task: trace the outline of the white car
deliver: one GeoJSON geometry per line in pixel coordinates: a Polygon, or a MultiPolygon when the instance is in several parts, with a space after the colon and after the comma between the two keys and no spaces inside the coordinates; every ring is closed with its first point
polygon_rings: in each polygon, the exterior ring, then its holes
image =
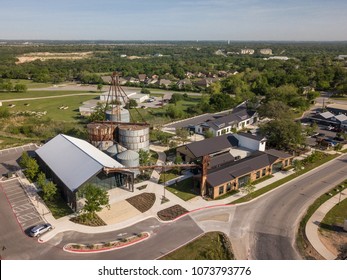
{"type": "Polygon", "coordinates": [[[41,224],[37,225],[30,230],[29,235],[33,237],[37,237],[48,231],[50,231],[52,229],[52,225],[48,223],[44,223],[46,224],[41,224]]]}

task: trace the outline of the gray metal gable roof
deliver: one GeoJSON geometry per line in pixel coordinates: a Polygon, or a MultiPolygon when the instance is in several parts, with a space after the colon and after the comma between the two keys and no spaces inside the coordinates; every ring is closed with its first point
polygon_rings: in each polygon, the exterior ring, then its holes
{"type": "Polygon", "coordinates": [[[231,134],[226,134],[224,135],[210,138],[200,141],[191,143],[186,145],[186,146],[192,153],[196,158],[199,157],[213,153],[218,152],[224,149],[238,146],[238,140],[231,134]]]}
{"type": "Polygon", "coordinates": [[[243,176],[248,174],[252,172],[266,167],[274,163],[278,158],[278,157],[258,151],[256,151],[249,157],[243,159],[239,161],[232,162],[229,166],[222,167],[216,170],[212,170],[208,173],[207,178],[207,182],[212,186],[217,186],[225,183],[234,179],[234,178],[243,176]]]}
{"type": "Polygon", "coordinates": [[[122,165],[87,142],[82,140],[61,134],[55,137],[36,151],[37,154],[50,168],[71,191],[74,191],[96,174],[100,172],[105,167],[124,167],[122,165]]]}

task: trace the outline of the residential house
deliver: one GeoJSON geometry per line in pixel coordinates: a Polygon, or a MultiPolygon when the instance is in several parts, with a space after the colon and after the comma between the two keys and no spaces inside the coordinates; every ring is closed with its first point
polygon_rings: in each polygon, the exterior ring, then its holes
{"type": "Polygon", "coordinates": [[[172,81],[170,80],[164,79],[160,79],[158,82],[159,86],[166,88],[168,88],[172,83],[172,81]]]}
{"type": "Polygon", "coordinates": [[[264,49],[260,49],[260,54],[267,55],[272,55],[272,49],[266,48],[264,49]]]}
{"type": "Polygon", "coordinates": [[[244,48],[246,49],[241,49],[241,54],[253,55],[255,52],[255,50],[254,49],[244,48]]]}
{"type": "Polygon", "coordinates": [[[205,88],[209,87],[212,83],[219,81],[219,79],[217,78],[204,78],[202,79],[195,82],[194,81],[194,85],[201,87],[205,87],[205,88]]]}
{"type": "Polygon", "coordinates": [[[327,110],[332,113],[336,115],[342,114],[347,115],[347,106],[346,104],[342,104],[334,103],[332,104],[328,104],[326,107],[327,110]]]}
{"type": "Polygon", "coordinates": [[[257,122],[258,120],[258,116],[257,112],[253,110],[247,109],[246,103],[244,102],[237,107],[230,113],[226,115],[220,115],[222,116],[215,115],[205,122],[194,125],[194,132],[200,134],[204,134],[208,131],[212,132],[214,136],[219,136],[224,134],[228,134],[247,127],[257,122]]]}
{"type": "Polygon", "coordinates": [[[190,79],[182,79],[184,80],[179,80],[176,84],[179,89],[183,89],[187,86],[192,86],[192,83],[190,79]]]}
{"type": "Polygon", "coordinates": [[[143,83],[144,83],[147,78],[147,75],[145,74],[139,74],[138,76],[138,80],[143,83]]]}

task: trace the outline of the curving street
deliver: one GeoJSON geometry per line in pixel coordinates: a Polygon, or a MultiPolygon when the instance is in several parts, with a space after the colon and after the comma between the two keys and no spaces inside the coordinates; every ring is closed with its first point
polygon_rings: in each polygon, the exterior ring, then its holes
{"type": "Polygon", "coordinates": [[[91,234],[68,231],[58,234],[47,242],[38,244],[37,239],[29,238],[16,220],[10,205],[2,188],[0,188],[0,221],[6,221],[6,226],[0,226],[1,246],[6,246],[6,250],[2,251],[1,258],[6,259],[141,259],[156,259],[181,246],[204,233],[210,231],[222,231],[230,237],[235,255],[237,259],[264,259],[268,260],[287,259],[301,259],[294,246],[295,236],[300,219],[309,205],[319,196],[335,185],[347,178],[347,155],[344,155],[262,196],[248,203],[224,207],[208,208],[194,212],[172,223],[162,223],[154,218],[150,218],[129,227],[119,230],[105,233],[91,234]],[[113,241],[123,234],[139,233],[145,231],[150,232],[151,237],[145,241],[132,246],[108,252],[87,254],[76,254],[63,251],[63,246],[69,242],[92,243],[113,241]]]}

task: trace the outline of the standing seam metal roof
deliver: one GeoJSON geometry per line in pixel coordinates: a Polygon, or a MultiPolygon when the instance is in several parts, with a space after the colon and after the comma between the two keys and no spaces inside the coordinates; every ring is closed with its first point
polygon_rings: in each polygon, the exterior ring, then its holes
{"type": "Polygon", "coordinates": [[[49,167],[71,191],[74,191],[87,181],[93,176],[100,172],[105,167],[125,167],[86,141],[65,135],[59,134],[43,146],[36,151],[37,154],[49,167]]]}

